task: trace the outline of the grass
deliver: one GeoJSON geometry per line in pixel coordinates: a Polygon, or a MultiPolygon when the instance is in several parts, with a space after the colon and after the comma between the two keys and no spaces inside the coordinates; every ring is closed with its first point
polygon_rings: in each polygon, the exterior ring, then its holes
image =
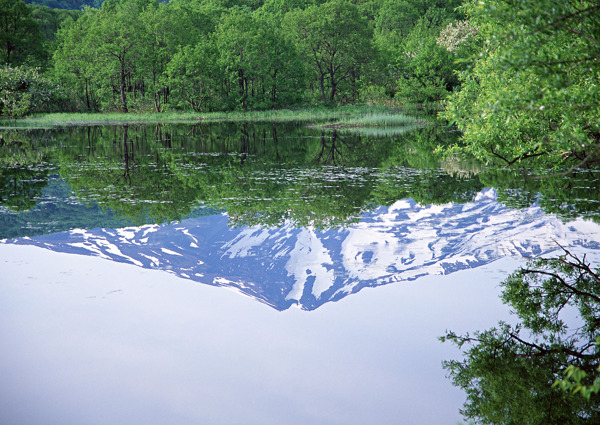
{"type": "Polygon", "coordinates": [[[76,126],[103,125],[146,124],[165,123],[192,123],[216,121],[276,122],[303,121],[325,122],[324,127],[368,127],[384,126],[388,127],[418,123],[417,119],[386,107],[356,106],[344,106],[334,108],[314,107],[310,108],[257,111],[238,111],[202,113],[190,112],[140,113],[60,113],[38,114],[15,120],[0,121],[0,128],[46,128],[76,126]]]}
{"type": "Polygon", "coordinates": [[[424,122],[423,121],[413,116],[387,111],[377,111],[373,112],[369,112],[363,115],[358,116],[344,117],[333,123],[327,124],[324,127],[339,128],[366,127],[394,127],[418,124],[424,122]]]}
{"type": "Polygon", "coordinates": [[[362,126],[340,127],[333,127],[339,132],[359,134],[362,136],[375,137],[394,137],[414,130],[422,126],[422,122],[418,122],[418,123],[398,125],[394,126],[362,126]]]}

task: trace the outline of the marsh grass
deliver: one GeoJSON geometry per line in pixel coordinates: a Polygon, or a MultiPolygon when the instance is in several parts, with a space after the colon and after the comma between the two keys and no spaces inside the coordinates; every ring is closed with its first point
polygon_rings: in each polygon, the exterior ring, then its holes
{"type": "Polygon", "coordinates": [[[257,111],[238,111],[201,113],[191,112],[139,113],[60,113],[38,114],[15,120],[0,121],[0,128],[46,128],[76,126],[172,123],[186,123],[190,124],[203,122],[220,121],[271,122],[310,121],[328,126],[356,127],[361,126],[394,126],[415,123],[417,119],[385,107],[365,106],[345,106],[332,108],[317,107],[298,109],[288,109],[257,111]]]}
{"type": "Polygon", "coordinates": [[[415,123],[391,126],[363,126],[341,127],[335,128],[338,132],[358,134],[362,136],[375,137],[394,137],[420,128],[423,124],[419,123],[415,123]]]}
{"type": "Polygon", "coordinates": [[[363,127],[401,127],[411,125],[416,125],[424,123],[424,121],[416,117],[398,112],[386,111],[370,111],[370,112],[357,116],[353,116],[341,117],[340,119],[333,123],[326,124],[325,127],[340,128],[350,128],[354,127],[358,128],[363,127]]]}

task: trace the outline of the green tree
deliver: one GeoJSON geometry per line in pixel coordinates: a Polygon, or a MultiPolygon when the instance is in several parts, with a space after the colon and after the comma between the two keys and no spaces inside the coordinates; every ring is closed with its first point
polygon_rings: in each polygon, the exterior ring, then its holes
{"type": "Polygon", "coordinates": [[[323,103],[331,103],[336,101],[341,94],[352,100],[356,95],[358,81],[369,63],[373,60],[374,51],[372,45],[372,31],[365,18],[361,15],[358,7],[353,3],[347,0],[333,0],[323,4],[311,6],[303,10],[297,8],[285,15],[285,22],[292,34],[301,54],[306,57],[312,77],[311,86],[316,82],[316,87],[323,103]]]}
{"type": "Polygon", "coordinates": [[[266,0],[261,8],[261,12],[269,15],[280,21],[282,21],[285,14],[295,9],[304,9],[314,3],[310,0],[266,0]]]}
{"type": "Polygon", "coordinates": [[[456,0],[445,2],[430,0],[383,0],[374,21],[375,25],[374,41],[382,57],[383,66],[386,72],[381,79],[388,93],[403,101],[407,100],[420,102],[427,101],[438,101],[452,91],[457,82],[454,73],[456,66],[450,53],[436,42],[440,31],[445,25],[461,16],[455,9],[460,4],[456,0]]]}
{"type": "Polygon", "coordinates": [[[305,88],[305,76],[302,61],[290,37],[281,27],[276,17],[263,13],[259,10],[252,15],[257,29],[256,33],[258,46],[257,57],[259,69],[259,78],[257,90],[258,106],[271,108],[291,105],[300,101],[305,88]]]}
{"type": "Polygon", "coordinates": [[[42,49],[42,41],[39,26],[32,16],[31,11],[27,5],[21,0],[0,0],[0,63],[16,66],[27,62],[37,64],[38,60],[44,55],[42,49]]]}
{"type": "Polygon", "coordinates": [[[25,65],[21,66],[13,67],[6,65],[0,68],[0,115],[4,115],[10,118],[14,118],[21,117],[33,112],[48,111],[51,106],[54,102],[55,97],[59,95],[60,88],[47,79],[41,76],[38,68],[32,68],[25,65]]]}
{"type": "Polygon", "coordinates": [[[450,98],[445,115],[464,131],[463,150],[487,162],[495,160],[513,165],[535,157],[536,162],[547,165],[588,165],[598,160],[600,143],[599,107],[600,99],[599,79],[600,59],[600,6],[594,1],[563,2],[556,0],[507,0],[468,1],[465,9],[472,24],[477,27],[483,46],[471,66],[460,75],[461,90],[450,98]]]}
{"type": "Polygon", "coordinates": [[[409,33],[404,39],[402,44],[402,60],[398,63],[398,78],[396,82],[396,95],[403,99],[414,101],[434,102],[439,101],[448,95],[458,83],[454,73],[455,69],[454,60],[450,52],[438,45],[437,40],[440,31],[439,26],[430,24],[426,19],[420,18],[409,33]]]}
{"type": "Polygon", "coordinates": [[[181,8],[171,7],[165,4],[157,4],[145,8],[140,14],[139,19],[144,25],[144,32],[147,41],[139,47],[139,55],[138,78],[143,78],[143,94],[147,92],[152,93],[152,103],[155,112],[162,112],[167,104],[170,90],[165,77],[168,65],[179,47],[188,45],[196,39],[194,24],[191,20],[191,15],[181,8]]]}
{"type": "Polygon", "coordinates": [[[116,80],[114,86],[118,88],[120,108],[124,112],[128,112],[128,102],[127,95],[130,88],[135,82],[135,71],[141,56],[141,47],[150,44],[144,23],[140,18],[144,10],[149,7],[155,7],[156,3],[151,0],[109,0],[104,2],[100,11],[96,14],[92,25],[87,35],[92,38],[95,43],[96,52],[101,62],[101,66],[96,70],[102,73],[107,80],[112,78],[116,80]]]}
{"type": "Polygon", "coordinates": [[[253,93],[259,69],[257,48],[259,43],[257,29],[251,13],[248,9],[233,9],[230,13],[224,16],[215,33],[215,39],[219,65],[224,71],[226,78],[226,93],[243,109],[247,109],[249,98],[253,93]]]}
{"type": "Polygon", "coordinates": [[[54,68],[52,71],[55,78],[67,89],[69,104],[66,109],[94,111],[98,110],[100,106],[100,95],[101,77],[97,71],[96,65],[97,59],[96,47],[92,39],[89,35],[89,30],[97,13],[96,9],[87,8],[78,20],[67,19],[57,33],[57,40],[58,46],[53,55],[54,68]]]}

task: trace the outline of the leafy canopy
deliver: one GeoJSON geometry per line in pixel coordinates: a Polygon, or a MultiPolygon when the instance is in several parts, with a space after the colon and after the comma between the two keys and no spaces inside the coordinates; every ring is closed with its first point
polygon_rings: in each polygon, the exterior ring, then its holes
{"type": "Polygon", "coordinates": [[[461,74],[461,90],[450,98],[445,115],[464,131],[464,150],[480,159],[488,161],[498,160],[511,165],[533,157],[544,165],[588,165],[598,160],[600,144],[600,12],[600,5],[595,1],[566,2],[558,0],[470,0],[464,7],[472,25],[477,28],[482,47],[476,54],[470,67],[461,74]]]}

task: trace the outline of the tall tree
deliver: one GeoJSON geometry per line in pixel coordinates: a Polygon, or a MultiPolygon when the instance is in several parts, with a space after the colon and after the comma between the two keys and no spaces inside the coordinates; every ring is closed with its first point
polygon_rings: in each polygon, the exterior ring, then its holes
{"type": "Polygon", "coordinates": [[[285,106],[298,102],[302,97],[305,87],[305,76],[302,61],[294,44],[289,35],[281,27],[279,17],[264,13],[260,10],[253,13],[253,20],[256,26],[257,54],[257,62],[259,69],[257,94],[258,106],[271,108],[285,106]]]}
{"type": "Polygon", "coordinates": [[[196,39],[193,22],[189,13],[179,7],[171,7],[165,4],[159,4],[145,8],[140,14],[139,19],[144,25],[144,32],[146,36],[146,43],[140,46],[139,51],[140,56],[138,68],[139,78],[145,79],[144,85],[147,92],[152,94],[152,102],[155,112],[162,112],[168,100],[169,89],[165,75],[168,64],[179,47],[187,45],[196,39]]]}
{"type": "Polygon", "coordinates": [[[348,0],[333,0],[324,4],[311,6],[303,10],[297,9],[290,12],[285,16],[286,24],[291,30],[299,49],[307,59],[312,74],[317,82],[321,100],[325,103],[336,101],[341,90],[346,88],[350,96],[355,89],[362,72],[372,59],[373,55],[372,41],[372,32],[366,20],[361,14],[357,6],[348,0]]]}
{"type": "Polygon", "coordinates": [[[236,103],[243,109],[247,109],[249,100],[252,93],[257,76],[258,67],[257,60],[258,53],[257,48],[259,41],[257,37],[257,30],[249,9],[233,9],[230,13],[224,16],[215,34],[216,45],[219,57],[219,64],[225,72],[226,77],[231,88],[230,93],[235,93],[236,103]]]}
{"type": "Polygon", "coordinates": [[[68,92],[70,103],[68,109],[78,110],[83,108],[89,111],[93,111],[99,109],[99,90],[101,79],[96,67],[97,59],[96,47],[88,33],[97,12],[96,9],[86,8],[78,20],[67,19],[57,33],[57,42],[58,46],[54,53],[53,58],[54,67],[53,72],[55,77],[61,82],[68,92]],[[78,105],[82,102],[83,106],[78,105]]]}
{"type": "Polygon", "coordinates": [[[384,82],[388,91],[394,93],[398,98],[421,102],[426,101],[438,101],[452,91],[457,83],[454,73],[455,69],[454,59],[448,51],[437,44],[436,40],[441,29],[450,22],[462,16],[454,9],[459,5],[456,0],[444,2],[432,0],[384,0],[375,19],[375,43],[382,56],[383,63],[388,72],[384,82]]]}
{"type": "Polygon", "coordinates": [[[206,41],[198,43],[194,46],[185,46],[175,53],[168,64],[167,70],[168,82],[171,92],[169,104],[173,107],[183,109],[190,108],[197,112],[223,107],[222,101],[221,84],[222,79],[221,72],[216,63],[216,55],[213,43],[206,41]]]}
{"type": "Polygon", "coordinates": [[[140,17],[145,8],[157,5],[151,0],[109,0],[104,2],[93,23],[88,35],[96,41],[96,51],[103,64],[102,70],[108,78],[116,77],[120,100],[120,105],[123,112],[128,112],[128,104],[127,93],[141,56],[141,47],[148,44],[148,37],[145,26],[140,17]]]}

